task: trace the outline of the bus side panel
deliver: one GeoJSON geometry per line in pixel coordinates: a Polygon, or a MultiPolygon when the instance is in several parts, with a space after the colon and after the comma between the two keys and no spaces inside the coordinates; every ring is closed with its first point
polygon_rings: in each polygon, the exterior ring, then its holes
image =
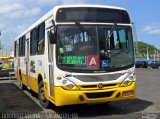
{"type": "Polygon", "coordinates": [[[45,56],[43,55],[38,55],[40,56],[36,55],[37,56],[30,56],[30,62],[29,60],[30,70],[29,69],[30,73],[28,80],[28,84],[32,90],[36,92],[37,94],[38,92],[38,84],[39,86],[38,82],[40,82],[37,80],[42,80],[42,81],[46,79],[44,79],[44,75],[45,69],[44,71],[45,67],[44,69],[45,65],[45,56]],[[42,78],[43,79],[38,79],[39,73],[40,75],[42,78]]]}
{"type": "Polygon", "coordinates": [[[26,68],[25,57],[20,57],[19,60],[20,64],[19,68],[19,72],[22,73],[18,75],[20,76],[21,75],[22,80],[23,84],[27,86],[26,72],[26,70],[25,66],[26,68]]]}
{"type": "Polygon", "coordinates": [[[28,76],[28,80],[30,80],[30,86],[32,87],[30,87],[34,92],[38,93],[38,79],[34,77],[28,76]]]}

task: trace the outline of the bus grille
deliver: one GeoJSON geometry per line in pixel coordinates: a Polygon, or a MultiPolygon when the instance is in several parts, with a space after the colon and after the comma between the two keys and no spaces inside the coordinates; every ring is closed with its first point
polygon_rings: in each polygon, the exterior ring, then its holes
{"type": "Polygon", "coordinates": [[[112,96],[112,93],[113,95],[114,91],[108,91],[110,92],[105,92],[91,93],[85,93],[87,97],[88,98],[92,99],[97,98],[104,98],[112,96]]]}
{"type": "MultiPolygon", "coordinates": [[[[80,86],[83,88],[97,88],[97,85],[83,85],[85,86],[80,86]]],[[[112,86],[116,86],[118,84],[103,84],[103,88],[112,87],[112,86]]]]}

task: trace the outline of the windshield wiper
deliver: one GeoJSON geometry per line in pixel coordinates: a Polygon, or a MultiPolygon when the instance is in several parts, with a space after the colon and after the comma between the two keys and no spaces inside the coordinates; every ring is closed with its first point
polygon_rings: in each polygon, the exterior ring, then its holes
{"type": "Polygon", "coordinates": [[[79,22],[75,22],[75,25],[79,27],[81,31],[86,32],[88,36],[90,36],[91,39],[94,39],[94,35],[81,24],[79,22]]]}
{"type": "Polygon", "coordinates": [[[121,49],[120,51],[119,49],[119,51],[115,53],[111,52],[110,55],[111,53],[113,58],[114,57],[118,55],[123,53],[128,54],[129,52],[129,51],[121,49]]]}

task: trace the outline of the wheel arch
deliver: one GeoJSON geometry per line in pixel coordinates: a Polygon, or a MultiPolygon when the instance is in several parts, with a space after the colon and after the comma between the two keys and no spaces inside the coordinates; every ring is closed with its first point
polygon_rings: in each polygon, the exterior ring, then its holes
{"type": "Polygon", "coordinates": [[[37,77],[38,81],[38,86],[42,80],[44,82],[43,74],[42,73],[38,73],[38,79],[37,77]]]}

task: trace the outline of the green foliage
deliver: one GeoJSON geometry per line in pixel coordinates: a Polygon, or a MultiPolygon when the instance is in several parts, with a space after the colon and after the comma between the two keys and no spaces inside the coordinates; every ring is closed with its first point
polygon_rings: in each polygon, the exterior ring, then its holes
{"type": "Polygon", "coordinates": [[[148,45],[148,49],[149,53],[153,53],[157,50],[159,50],[157,48],[152,45],[146,43],[144,42],[138,41],[138,49],[139,53],[144,54],[147,52],[147,45],[148,45]]]}
{"type": "Polygon", "coordinates": [[[152,45],[146,43],[144,42],[139,41],[137,42],[138,46],[138,52],[136,53],[136,57],[139,58],[146,58],[147,52],[147,45],[148,45],[148,49],[149,57],[152,58],[154,56],[155,52],[160,51],[160,50],[155,47],[152,45]]]}

